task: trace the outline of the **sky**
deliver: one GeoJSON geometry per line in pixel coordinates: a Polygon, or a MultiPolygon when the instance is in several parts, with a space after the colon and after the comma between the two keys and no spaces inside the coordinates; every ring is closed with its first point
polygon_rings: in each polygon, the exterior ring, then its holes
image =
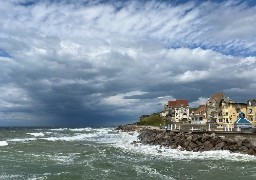
{"type": "Polygon", "coordinates": [[[197,0],[191,1],[181,0],[166,1],[146,0],[141,1],[131,0],[120,1],[108,0],[0,0],[0,126],[60,126],[67,127],[108,126],[136,122],[141,115],[162,111],[164,105],[168,100],[183,99],[188,99],[192,108],[204,103],[213,93],[223,92],[232,99],[239,102],[245,102],[250,99],[256,98],[256,2],[252,0],[208,1],[197,0]]]}

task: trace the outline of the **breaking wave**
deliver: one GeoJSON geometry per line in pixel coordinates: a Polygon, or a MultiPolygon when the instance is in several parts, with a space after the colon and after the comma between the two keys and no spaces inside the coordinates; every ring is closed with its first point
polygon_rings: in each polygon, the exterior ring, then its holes
{"type": "Polygon", "coordinates": [[[0,141],[0,146],[8,146],[8,143],[5,141],[0,141]]]}
{"type": "Polygon", "coordinates": [[[27,137],[19,138],[15,138],[4,141],[0,141],[0,146],[6,146],[13,142],[22,142],[42,140],[49,141],[49,142],[60,141],[72,142],[75,141],[84,142],[88,141],[98,143],[105,144],[109,146],[133,153],[151,156],[156,156],[164,158],[172,159],[177,160],[219,160],[221,159],[233,161],[256,161],[256,157],[254,156],[236,153],[231,153],[228,151],[210,151],[200,152],[182,151],[178,149],[173,149],[165,147],[146,145],[139,143],[131,143],[134,141],[138,141],[137,136],[140,135],[136,132],[129,133],[117,131],[111,128],[98,128],[100,129],[87,128],[71,129],[63,128],[61,129],[48,129],[44,131],[40,129],[40,132],[32,132],[26,133],[27,137]]]}

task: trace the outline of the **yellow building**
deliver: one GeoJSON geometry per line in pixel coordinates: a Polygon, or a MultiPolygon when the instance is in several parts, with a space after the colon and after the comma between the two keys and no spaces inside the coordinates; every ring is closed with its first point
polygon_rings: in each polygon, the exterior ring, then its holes
{"type": "Polygon", "coordinates": [[[256,99],[250,100],[246,102],[248,103],[238,103],[225,96],[224,93],[217,93],[212,95],[209,99],[206,104],[206,112],[207,122],[212,123],[216,123],[218,129],[224,129],[231,130],[228,128],[234,128],[234,124],[235,122],[238,118],[240,112],[244,113],[246,118],[251,122],[253,126],[256,126],[256,99]]]}
{"type": "Polygon", "coordinates": [[[238,118],[240,112],[243,112],[246,116],[247,112],[247,104],[245,103],[237,103],[233,101],[228,98],[224,98],[220,101],[219,108],[220,106],[219,111],[216,123],[217,123],[218,126],[216,127],[221,128],[234,128],[234,123],[238,118]]]}
{"type": "Polygon", "coordinates": [[[246,115],[248,116],[246,116],[248,120],[250,120],[253,126],[254,125],[255,127],[256,123],[256,99],[251,100],[247,101],[247,111],[246,115]]]}

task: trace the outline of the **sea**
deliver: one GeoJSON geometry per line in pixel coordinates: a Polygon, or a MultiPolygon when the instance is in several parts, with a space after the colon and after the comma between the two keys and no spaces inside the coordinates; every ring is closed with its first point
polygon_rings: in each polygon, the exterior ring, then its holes
{"type": "Polygon", "coordinates": [[[82,180],[147,180],[184,180],[188,179],[203,180],[233,180],[235,179],[256,180],[256,157],[244,154],[232,153],[225,151],[189,152],[157,146],[144,145],[139,143],[134,144],[133,141],[137,141],[138,132],[133,132],[127,133],[118,131],[112,128],[78,128],[74,129],[66,128],[49,129],[45,128],[36,128],[0,129],[0,180],[82,180]]]}

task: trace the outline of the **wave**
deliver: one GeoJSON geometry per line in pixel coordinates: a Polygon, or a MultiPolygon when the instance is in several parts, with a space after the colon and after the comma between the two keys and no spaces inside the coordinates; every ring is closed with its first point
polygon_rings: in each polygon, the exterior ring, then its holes
{"type": "Polygon", "coordinates": [[[76,141],[87,140],[87,138],[97,137],[97,134],[78,134],[74,136],[69,136],[55,137],[39,138],[40,139],[50,141],[76,141]]]}
{"type": "Polygon", "coordinates": [[[16,138],[7,140],[9,142],[24,142],[31,141],[35,141],[38,139],[36,138],[16,138]]]}
{"type": "Polygon", "coordinates": [[[51,131],[64,131],[69,129],[67,128],[59,128],[55,129],[48,129],[51,131]]]}
{"type": "Polygon", "coordinates": [[[40,132],[38,133],[25,133],[36,137],[41,137],[45,135],[44,133],[40,132]]]}
{"type": "Polygon", "coordinates": [[[84,131],[89,132],[87,131],[92,131],[93,129],[89,127],[90,128],[79,128],[69,129],[70,131],[75,132],[83,132],[84,131]]]}
{"type": "Polygon", "coordinates": [[[8,146],[8,143],[5,141],[0,141],[0,146],[8,146]]]}
{"type": "Polygon", "coordinates": [[[162,158],[167,158],[171,160],[218,160],[243,161],[252,161],[256,162],[256,156],[246,155],[247,154],[232,153],[223,150],[215,151],[194,152],[188,151],[182,151],[178,149],[173,149],[165,147],[149,145],[145,145],[140,143],[133,143],[134,141],[138,141],[137,136],[140,134],[136,132],[131,133],[121,132],[117,131],[112,128],[100,128],[96,129],[92,128],[85,128],[71,129],[64,128],[60,129],[49,129],[45,131],[33,133],[29,132],[28,135],[32,135],[34,137],[16,138],[4,141],[0,141],[0,146],[6,146],[10,142],[23,142],[41,140],[45,140],[50,142],[59,141],[73,142],[74,141],[87,141],[104,144],[120,149],[123,151],[138,154],[149,156],[156,156],[162,158]]]}
{"type": "Polygon", "coordinates": [[[172,149],[168,147],[163,147],[159,145],[146,145],[139,143],[132,143],[133,141],[137,141],[137,139],[138,133],[130,134],[121,132],[120,135],[120,139],[116,142],[115,147],[120,148],[126,151],[132,152],[138,154],[154,156],[176,160],[220,160],[241,161],[256,161],[256,156],[249,155],[245,154],[236,153],[232,153],[226,150],[196,152],[188,151],[184,151],[177,149],[172,149]]]}

